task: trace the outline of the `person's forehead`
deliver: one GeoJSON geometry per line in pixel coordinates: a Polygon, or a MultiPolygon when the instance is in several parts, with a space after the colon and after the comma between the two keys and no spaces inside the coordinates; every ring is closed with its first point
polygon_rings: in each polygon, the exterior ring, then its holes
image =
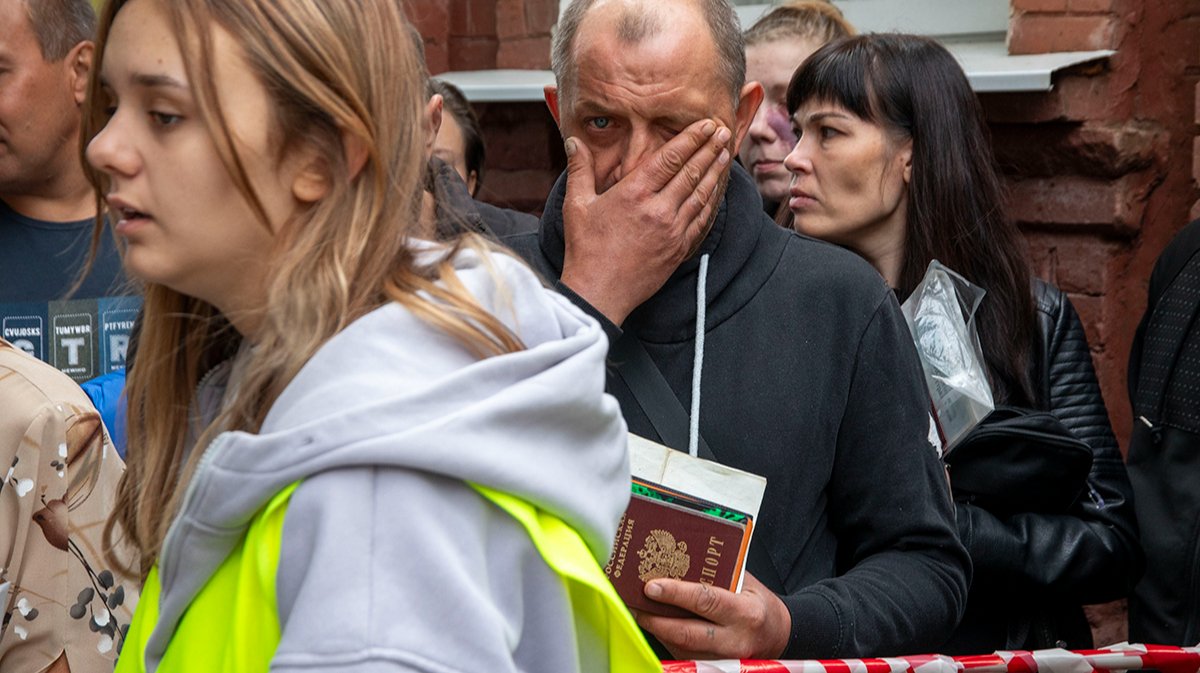
{"type": "Polygon", "coordinates": [[[27,52],[40,54],[40,47],[29,19],[27,8],[23,0],[0,0],[0,57],[14,58],[27,52]]]}
{"type": "Polygon", "coordinates": [[[714,115],[730,105],[728,87],[722,76],[717,50],[710,39],[700,39],[685,25],[677,25],[663,22],[657,31],[633,43],[621,39],[611,25],[595,24],[580,32],[576,53],[578,101],[582,107],[600,107],[618,102],[635,104],[645,110],[694,120],[714,115]]]}
{"type": "Polygon", "coordinates": [[[784,71],[790,74],[795,71],[804,60],[821,46],[817,41],[801,38],[788,37],[775,40],[747,45],[746,49],[747,71],[761,71],[765,70],[784,71]]]}
{"type": "Polygon", "coordinates": [[[797,124],[814,123],[829,119],[839,119],[847,121],[864,121],[838,102],[825,99],[811,99],[801,103],[792,116],[793,122],[797,124]]]}

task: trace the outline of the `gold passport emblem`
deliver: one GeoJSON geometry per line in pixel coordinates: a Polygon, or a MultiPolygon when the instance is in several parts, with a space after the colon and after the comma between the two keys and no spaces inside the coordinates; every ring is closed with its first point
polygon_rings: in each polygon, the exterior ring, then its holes
{"type": "Polygon", "coordinates": [[[639,579],[644,582],[661,578],[680,579],[684,577],[690,568],[690,557],[687,552],[687,543],[682,541],[677,542],[670,532],[655,528],[646,539],[643,548],[637,552],[641,562],[638,567],[639,579]]]}

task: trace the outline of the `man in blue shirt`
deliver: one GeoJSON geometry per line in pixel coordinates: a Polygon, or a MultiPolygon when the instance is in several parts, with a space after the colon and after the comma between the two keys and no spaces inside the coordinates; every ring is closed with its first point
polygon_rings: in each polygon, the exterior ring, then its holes
{"type": "Polygon", "coordinates": [[[52,364],[79,382],[123,367],[129,332],[136,312],[137,304],[121,297],[123,281],[119,256],[110,237],[103,236],[90,272],[80,280],[79,275],[88,256],[97,206],[79,157],[81,111],[93,57],[94,10],[89,0],[0,0],[0,335],[22,350],[52,364]]]}

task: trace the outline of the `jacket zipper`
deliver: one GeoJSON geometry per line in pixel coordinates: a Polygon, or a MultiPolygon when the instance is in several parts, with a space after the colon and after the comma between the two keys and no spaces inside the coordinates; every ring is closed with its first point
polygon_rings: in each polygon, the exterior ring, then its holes
{"type": "MultiPolygon", "coordinates": [[[[174,571],[177,564],[170,563],[168,556],[179,556],[171,542],[178,536],[179,523],[188,506],[194,498],[197,485],[202,479],[205,469],[211,464],[217,443],[223,438],[224,433],[220,433],[204,448],[192,477],[187,486],[177,514],[164,539],[160,554],[159,564],[160,587],[163,593],[174,579],[174,571]]],[[[200,393],[219,370],[232,361],[232,357],[222,361],[208,370],[198,382],[193,393],[193,400],[199,400],[200,393]]]]}
{"type": "Polygon", "coordinates": [[[225,438],[227,433],[221,433],[210,442],[204,450],[191,479],[186,488],[184,497],[181,502],[179,511],[164,540],[159,562],[160,580],[160,587],[163,593],[174,580],[174,573],[178,564],[170,562],[179,555],[178,545],[173,545],[172,541],[178,536],[184,514],[195,497],[200,483],[206,479],[206,469],[214,460],[220,443],[225,438]]]}

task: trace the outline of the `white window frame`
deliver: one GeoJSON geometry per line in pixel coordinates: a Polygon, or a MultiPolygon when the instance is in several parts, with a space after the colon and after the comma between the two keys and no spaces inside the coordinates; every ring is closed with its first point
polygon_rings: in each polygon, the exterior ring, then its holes
{"type": "MultiPolygon", "coordinates": [[[[946,41],[1003,39],[1007,31],[1010,11],[1009,0],[836,0],[832,2],[860,32],[903,32],[927,35],[946,41]]],[[[733,0],[744,30],[778,2],[762,2],[758,0],[733,0]]]]}
{"type": "MultiPolygon", "coordinates": [[[[1012,56],[1007,53],[1006,38],[1010,9],[1008,0],[833,0],[860,32],[906,32],[931,36],[944,43],[962,66],[974,90],[978,92],[1025,92],[1048,91],[1053,88],[1054,73],[1064,68],[1109,57],[1116,52],[1105,50],[1012,56]]],[[[458,85],[470,101],[541,101],[543,87],[554,82],[553,74],[548,71],[493,71],[444,73],[438,76],[458,85]]],[[[748,27],[777,2],[733,0],[743,28],[748,27]]],[[[560,0],[560,15],[569,2],[560,0]]]]}

